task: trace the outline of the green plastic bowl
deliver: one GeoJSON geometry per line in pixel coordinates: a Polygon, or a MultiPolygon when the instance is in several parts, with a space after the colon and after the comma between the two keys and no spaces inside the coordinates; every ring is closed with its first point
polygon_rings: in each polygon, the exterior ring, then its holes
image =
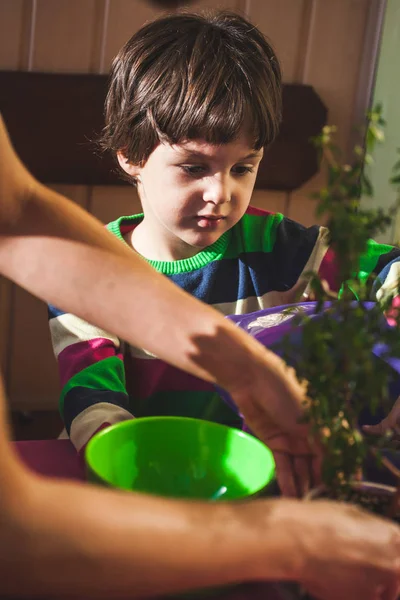
{"type": "Polygon", "coordinates": [[[87,445],[85,456],[89,481],[125,490],[131,490],[168,497],[216,500],[230,500],[248,497],[260,493],[274,477],[275,467],[272,452],[262,443],[252,436],[239,430],[207,421],[180,417],[145,417],[122,422],[111,426],[96,434],[87,445]]]}

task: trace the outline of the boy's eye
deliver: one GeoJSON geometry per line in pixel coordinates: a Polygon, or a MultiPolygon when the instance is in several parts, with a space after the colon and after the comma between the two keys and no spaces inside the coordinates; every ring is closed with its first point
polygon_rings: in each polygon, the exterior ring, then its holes
{"type": "Polygon", "coordinates": [[[192,176],[201,175],[205,173],[206,169],[204,166],[200,165],[181,165],[181,167],[185,173],[192,176]]]}
{"type": "Polygon", "coordinates": [[[232,170],[233,173],[240,176],[240,175],[244,175],[248,173],[253,173],[254,171],[254,167],[252,166],[236,165],[238,166],[233,167],[232,170]]]}
{"type": "MultiPolygon", "coordinates": [[[[197,177],[205,175],[207,171],[207,167],[203,165],[180,165],[180,168],[187,174],[193,177],[197,177]]],[[[254,166],[236,165],[231,169],[231,173],[237,176],[243,176],[254,171],[254,166]]]]}

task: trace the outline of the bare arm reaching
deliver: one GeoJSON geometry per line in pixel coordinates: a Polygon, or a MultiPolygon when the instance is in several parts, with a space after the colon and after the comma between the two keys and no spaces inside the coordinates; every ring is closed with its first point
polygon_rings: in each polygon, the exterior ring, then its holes
{"type": "Polygon", "coordinates": [[[2,491],[0,498],[0,567],[1,593],[8,597],[69,598],[137,598],[177,592],[196,587],[206,587],[252,580],[296,580],[322,600],[352,600],[357,597],[366,600],[396,600],[399,590],[399,570],[400,536],[398,527],[348,506],[326,502],[308,503],[292,500],[263,500],[245,503],[205,503],[172,501],[136,494],[111,491],[70,483],[41,479],[25,472],[7,448],[0,430],[0,475],[2,491]]]}

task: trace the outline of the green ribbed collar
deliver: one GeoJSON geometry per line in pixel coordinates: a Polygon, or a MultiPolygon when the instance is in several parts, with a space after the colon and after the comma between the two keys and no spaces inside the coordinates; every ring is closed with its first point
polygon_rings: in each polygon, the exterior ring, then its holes
{"type": "MultiPolygon", "coordinates": [[[[231,235],[231,229],[222,235],[218,240],[211,245],[192,257],[185,259],[174,261],[158,261],[147,259],[145,260],[158,271],[167,275],[170,275],[187,272],[194,271],[216,260],[220,260],[223,256],[228,246],[231,235]]],[[[145,215],[140,214],[129,216],[123,216],[112,222],[107,225],[108,230],[125,243],[126,243],[121,232],[121,226],[130,224],[135,225],[139,224],[145,215]]]]}

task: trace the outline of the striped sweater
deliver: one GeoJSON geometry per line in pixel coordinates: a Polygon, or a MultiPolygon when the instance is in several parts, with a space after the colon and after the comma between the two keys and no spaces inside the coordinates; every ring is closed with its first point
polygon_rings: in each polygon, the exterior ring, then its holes
{"type": "MultiPolygon", "coordinates": [[[[49,322],[55,356],[58,361],[61,384],[60,410],[69,436],[78,450],[82,449],[93,434],[105,425],[137,416],[154,415],[182,415],[208,419],[236,426],[240,424],[239,418],[220,398],[212,385],[170,366],[142,348],[132,347],[113,335],[90,324],[71,314],[64,313],[50,305],[49,310],[49,322]]],[[[225,315],[243,314],[270,307],[292,303],[307,292],[306,272],[317,271],[335,291],[341,285],[337,280],[334,254],[328,243],[328,230],[317,225],[307,228],[281,215],[250,208],[240,222],[222,236],[212,245],[190,258],[172,262],[148,261],[157,270],[191,294],[214,307],[225,315]]],[[[382,295],[386,285],[398,277],[400,251],[390,246],[378,244],[371,240],[360,264],[360,275],[378,274],[377,296],[382,295]]],[[[139,223],[143,215],[122,217],[108,225],[109,230],[125,243],[123,237],[139,223]]]]}

